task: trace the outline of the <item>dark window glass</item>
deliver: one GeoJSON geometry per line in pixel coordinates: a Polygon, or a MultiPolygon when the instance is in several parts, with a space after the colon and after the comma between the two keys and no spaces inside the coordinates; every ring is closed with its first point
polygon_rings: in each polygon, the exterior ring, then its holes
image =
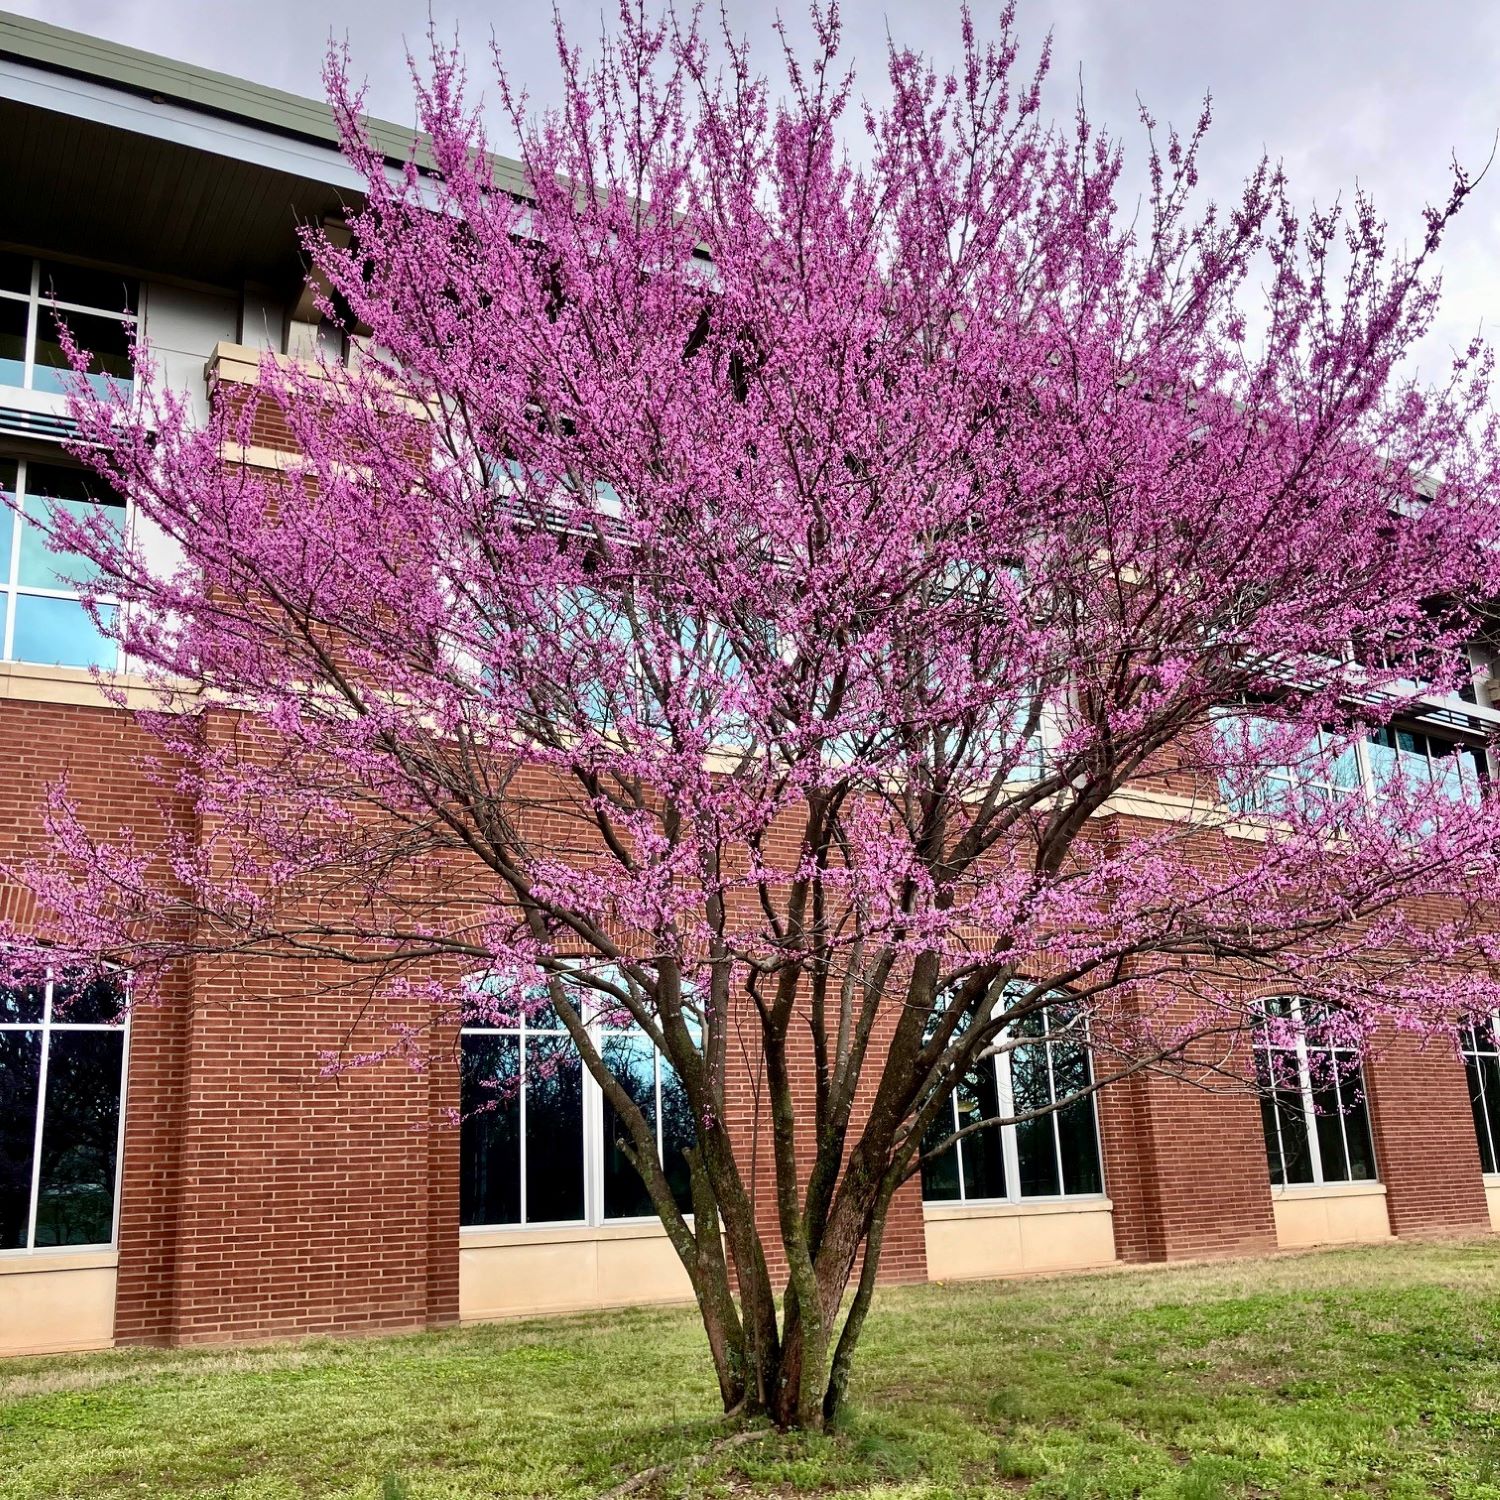
{"type": "Polygon", "coordinates": [[[584,1192],[582,1090],[582,1065],[575,1046],[567,1036],[527,1036],[525,1092],[526,1111],[525,1156],[528,1224],[580,1220],[585,1217],[584,1192]]]}
{"type": "MultiPolygon", "coordinates": [[[[929,1160],[924,1160],[921,1170],[923,1197],[929,1201],[952,1201],[961,1198],[957,1153],[956,1148],[951,1147],[929,1160]]],[[[924,1154],[936,1148],[954,1132],[952,1095],[950,1095],[926,1131],[922,1149],[924,1154]]]]}
{"type": "MultiPolygon", "coordinates": [[[[1058,1169],[1054,1116],[1042,1115],[1032,1120],[1018,1120],[1015,1128],[1019,1165],[1021,1196],[1056,1196],[1061,1190],[1058,1169]]],[[[1011,1055],[1012,1086],[1016,1116],[1045,1109],[1052,1103],[1045,1045],[1018,1047],[1011,1055]]]]}
{"type": "Polygon", "coordinates": [[[108,979],[95,979],[82,985],[61,980],[53,982],[53,1022],[61,1024],[115,1024],[121,1020],[123,998],[119,985],[108,979]]]}
{"type": "Polygon", "coordinates": [[[51,1032],[42,1136],[35,1237],[36,1246],[104,1244],[112,1239],[124,1035],[118,1032],[62,1030],[51,1032]]]}
{"type": "MultiPolygon", "coordinates": [[[[965,1199],[978,1200],[1004,1197],[1006,1193],[1001,1126],[995,1125],[977,1131],[958,1142],[963,1158],[963,1188],[965,1199]]],[[[977,1061],[959,1085],[956,1095],[960,1130],[983,1119],[996,1119],[1000,1113],[994,1058],[984,1058],[977,1061]]]]}
{"type": "Polygon", "coordinates": [[[125,504],[96,477],[81,469],[32,462],[28,464],[25,477],[27,521],[21,539],[18,581],[23,587],[69,588],[69,580],[92,577],[96,571],[81,554],[51,548],[48,534],[52,517],[61,509],[74,519],[85,523],[100,517],[114,532],[123,533],[125,522],[125,504]]]}
{"type": "Polygon", "coordinates": [[[1372,1135],[1367,1105],[1361,1089],[1358,1097],[1354,1098],[1354,1091],[1363,1082],[1357,1073],[1342,1089],[1344,1108],[1344,1130],[1347,1147],[1351,1181],[1373,1181],[1376,1177],[1372,1135]]]}
{"type": "MultiPolygon", "coordinates": [[[[1064,1177],[1063,1191],[1070,1194],[1102,1192],[1102,1178],[1092,1096],[1086,1096],[1061,1108],[1056,1117],[1064,1177]]],[[[1052,1045],[1052,1063],[1056,1097],[1060,1100],[1078,1095],[1091,1084],[1091,1071],[1088,1050],[1083,1046],[1060,1042],[1052,1045]]]]}
{"type": "Polygon", "coordinates": [[[0,987],[0,1022],[39,1024],[44,1017],[45,989],[40,986],[23,987],[0,987]]]}
{"type": "MultiPolygon", "coordinates": [[[[603,1102],[604,1217],[608,1218],[645,1217],[656,1212],[644,1183],[620,1144],[629,1141],[628,1131],[606,1096],[603,1102]]],[[[603,1060],[644,1117],[654,1136],[656,1128],[655,1051],[647,1037],[637,1031],[610,1034],[602,1050],[603,1060]]]]}
{"type": "Polygon", "coordinates": [[[34,1153],[42,1034],[38,1031],[0,1031],[0,1250],[26,1249],[34,1153]]]}
{"type": "Polygon", "coordinates": [[[462,1036],[461,1069],[461,1143],[460,1220],[463,1225],[519,1224],[521,1219],[520,1195],[521,1173],[519,1089],[519,1039],[514,1036],[472,1035],[462,1036]]]}
{"type": "Polygon", "coordinates": [[[1483,1172],[1490,1174],[1500,1172],[1500,1058],[1490,1055],[1469,1055],[1465,1058],[1473,1113],[1483,1172]]]}
{"type": "Polygon", "coordinates": [[[1313,1090],[1312,1099],[1324,1182],[1342,1182],[1350,1180],[1349,1166],[1345,1150],[1343,1132],[1343,1119],[1339,1093],[1331,1082],[1327,1087],[1313,1090]]]}
{"type": "Polygon", "coordinates": [[[116,272],[59,262],[43,260],[40,267],[40,295],[43,301],[54,301],[96,308],[112,313],[135,313],[137,309],[137,283],[133,278],[125,277],[116,272]]]}
{"type": "Polygon", "coordinates": [[[1282,1180],[1287,1184],[1310,1183],[1314,1181],[1311,1151],[1301,1093],[1294,1090],[1278,1090],[1274,1098],[1274,1109],[1279,1129],[1280,1146],[1284,1175],[1282,1180]]]}
{"type": "Polygon", "coordinates": [[[696,1131],[692,1109],[685,1087],[670,1064],[663,1058],[660,1064],[662,1162],[665,1175],[677,1206],[684,1213],[692,1212],[691,1174],[685,1152],[696,1144],[696,1131]]]}
{"type": "Polygon", "coordinates": [[[44,305],[39,310],[34,353],[32,387],[35,391],[66,392],[71,368],[59,337],[59,320],[67,327],[80,350],[88,354],[89,381],[102,393],[107,390],[108,376],[127,385],[134,379],[131,358],[131,329],[118,319],[73,312],[58,313],[44,305]]]}
{"type": "Polygon", "coordinates": [[[32,257],[14,252],[0,250],[0,290],[9,291],[29,295],[31,287],[32,265],[32,257]]]}
{"type": "Polygon", "coordinates": [[[0,385],[23,387],[25,378],[25,349],[29,315],[28,303],[0,298],[0,385]]]}
{"type": "Polygon", "coordinates": [[[1286,1179],[1277,1124],[1277,1110],[1274,1101],[1263,1095],[1260,1100],[1263,1134],[1267,1157],[1270,1182],[1274,1185],[1284,1185],[1286,1179]]]}

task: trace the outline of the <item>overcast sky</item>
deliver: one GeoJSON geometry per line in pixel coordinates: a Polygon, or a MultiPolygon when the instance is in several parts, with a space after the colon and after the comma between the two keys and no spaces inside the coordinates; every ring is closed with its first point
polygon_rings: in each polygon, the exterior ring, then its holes
{"type": "MultiPolygon", "coordinates": [[[[1054,111],[1067,109],[1081,69],[1091,113],[1125,133],[1130,148],[1137,92],[1159,119],[1191,125],[1205,89],[1213,91],[1216,119],[1205,164],[1208,187],[1227,197],[1263,148],[1287,164],[1300,203],[1325,202],[1357,182],[1372,192],[1398,238],[1416,239],[1422,203],[1444,194],[1451,154],[1478,171],[1490,154],[1500,123],[1500,0],[1273,0],[1215,6],[1210,0],[1020,0],[1019,24],[1028,55],[1049,28],[1055,33],[1054,111]]],[[[0,0],[0,7],[306,95],[320,95],[320,68],[330,37],[349,40],[356,71],[369,79],[371,112],[402,123],[412,118],[403,52],[406,40],[420,43],[428,14],[423,0],[15,0],[0,0]]],[[[1500,166],[1499,162],[1449,239],[1444,258],[1446,295],[1441,328],[1422,363],[1436,373],[1432,356],[1482,326],[1492,337],[1500,327],[1500,166]]],[[[492,31],[538,106],[555,101],[557,79],[548,0],[433,0],[439,26],[456,30],[478,65],[492,31]]],[[[949,0],[844,0],[847,50],[864,71],[879,73],[886,32],[947,62],[957,50],[956,6],[949,0]]],[[[585,46],[600,33],[601,0],[560,0],[565,22],[585,46]]],[[[755,41],[766,38],[773,7],[753,0],[728,0],[733,21],[755,41]]],[[[979,0],[975,15],[982,29],[999,8],[979,0]]],[[[800,0],[783,7],[793,19],[806,13],[800,0]]],[[[492,144],[508,148],[497,123],[492,144]]]]}

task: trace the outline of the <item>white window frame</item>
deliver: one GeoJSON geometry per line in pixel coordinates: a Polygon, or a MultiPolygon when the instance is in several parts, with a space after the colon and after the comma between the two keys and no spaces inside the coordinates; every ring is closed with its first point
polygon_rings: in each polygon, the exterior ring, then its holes
{"type": "MultiPolygon", "coordinates": [[[[527,1091],[525,1085],[528,1038],[541,1037],[560,1039],[573,1047],[570,1035],[562,1025],[541,1027],[532,1024],[523,1007],[515,1025],[465,1025],[460,1028],[460,1050],[466,1036],[494,1036],[515,1038],[518,1046],[517,1106],[520,1150],[519,1222],[472,1223],[460,1226],[463,1232],[517,1231],[634,1226],[659,1223],[659,1215],[605,1216],[605,1189],[604,1092],[578,1054],[582,1085],[582,1127],[584,1216],[565,1220],[531,1220],[528,1214],[527,1161],[527,1091]]],[[[586,1028],[601,1056],[611,1037],[634,1036],[650,1047],[650,1038],[633,1021],[627,1026],[607,1026],[595,1019],[586,1028]]],[[[656,1111],[656,1138],[659,1163],[663,1147],[662,1070],[671,1063],[653,1046],[656,1111]]],[[[691,1224],[691,1212],[683,1216],[691,1224]]]]}
{"type": "MultiPolygon", "coordinates": [[[[35,523],[26,508],[30,497],[27,482],[30,463],[37,462],[52,467],[78,467],[49,457],[40,458],[0,451],[0,462],[16,464],[15,496],[20,510],[10,510],[11,532],[8,551],[0,561],[0,639],[0,661],[15,661],[14,642],[17,601],[23,597],[54,599],[81,605],[79,593],[75,590],[20,583],[20,570],[24,528],[35,523]]],[[[119,670],[122,657],[118,640],[109,642],[114,655],[98,664],[100,670],[108,673],[119,670]]],[[[127,496],[122,508],[122,534],[128,538],[133,522],[133,507],[127,496]]],[[[117,610],[121,607],[116,596],[100,594],[100,606],[117,610]]],[[[74,665],[71,670],[90,670],[74,665]]],[[[26,663],[33,665],[53,665],[48,663],[26,663]]]]}
{"type": "Polygon", "coordinates": [[[0,1021],[0,1032],[39,1032],[41,1039],[36,1112],[33,1128],[31,1177],[25,1246],[0,1249],[0,1259],[45,1255],[94,1252],[118,1248],[122,1193],[131,1032],[128,996],[122,996],[122,1018],[116,1022],[74,1022],[54,1019],[53,1010],[55,979],[50,972],[45,984],[42,1021],[0,1021]],[[46,1112],[51,1038],[54,1032],[103,1032],[122,1035],[121,1064],[111,1230],[109,1241],[75,1245],[37,1245],[35,1240],[42,1160],[42,1137],[46,1112]]]}
{"type": "MultiPolygon", "coordinates": [[[[1303,1001],[1297,996],[1277,996],[1275,1000],[1288,1002],[1291,1011],[1287,1018],[1297,1029],[1292,1047],[1270,1045],[1263,1031],[1254,1041],[1255,1048],[1267,1054],[1293,1052],[1296,1058],[1297,1083],[1312,1175],[1312,1182],[1299,1183],[1286,1181],[1287,1155],[1283,1136],[1281,1107],[1274,1088],[1271,1101],[1283,1181],[1271,1184],[1273,1191],[1381,1181],[1379,1160],[1375,1149],[1373,1125],[1370,1121],[1370,1152],[1373,1174],[1369,1179],[1358,1179],[1348,1176],[1329,1179],[1325,1173],[1317,1124],[1319,1116],[1314,1105],[1309,1049],[1301,1019],[1303,1001]]],[[[1335,1072],[1333,1082],[1340,1108],[1337,1116],[1346,1167],[1351,1165],[1347,1128],[1347,1112],[1343,1107],[1343,1079],[1335,1072]]],[[[1364,1097],[1366,1118],[1369,1122],[1368,1095],[1361,1058],[1357,1065],[1360,1091],[1364,1097]]],[[[1349,1052],[1354,1049],[1319,1047],[1317,1051],[1349,1052]]],[[[1270,1077],[1274,1086],[1276,1074],[1271,1068],[1270,1077]]]]}
{"type": "MultiPolygon", "coordinates": [[[[144,285],[139,277],[121,274],[121,280],[134,283],[136,290],[136,312],[128,313],[123,308],[113,309],[78,303],[56,301],[42,293],[41,270],[44,257],[30,253],[31,269],[29,290],[24,293],[0,287],[0,300],[26,305],[27,309],[22,385],[18,388],[0,384],[0,390],[23,390],[35,396],[66,399],[61,392],[35,390],[35,350],[42,308],[62,314],[73,313],[86,316],[109,318],[138,330],[144,311],[144,285]]],[[[49,256],[45,260],[58,264],[77,264],[81,269],[104,270],[108,268],[83,262],[71,262],[61,257],[49,256]]],[[[16,251],[17,256],[27,256],[30,252],[16,251]]]]}
{"type": "MultiPolygon", "coordinates": [[[[1074,1194],[1066,1191],[1067,1174],[1063,1160],[1057,1107],[1044,1117],[1052,1127],[1052,1140],[1059,1184],[1064,1190],[1054,1194],[1022,1194],[1017,1124],[1009,1123],[999,1126],[1006,1193],[1001,1197],[972,1197],[967,1195],[961,1142],[954,1141],[948,1148],[954,1151],[960,1194],[955,1198],[922,1198],[927,1207],[978,1207],[1008,1204],[1100,1201],[1108,1196],[1104,1174],[1104,1160],[1096,1093],[1092,1092],[1075,1102],[1087,1102],[1092,1122],[1095,1152],[1099,1167],[1100,1190],[1074,1194]]],[[[1009,1040],[1008,1033],[1001,1033],[1002,1049],[977,1064],[992,1063],[996,1072],[997,1102],[1000,1117],[1007,1118],[1015,1112],[1012,1070],[1013,1050],[1004,1044],[1009,1040]]],[[[1018,1046],[1045,1047],[1050,1098],[1057,1104],[1057,1089],[1052,1050],[1054,1043],[1067,1040],[1049,1029],[1040,1037],[1018,1039],[1018,1046]]],[[[954,1132],[961,1128],[958,1111],[958,1081],[945,1100],[954,1132]]],[[[1077,1042],[1088,1055],[1091,1084],[1094,1080],[1092,1055],[1086,1021],[1077,1042]]],[[[1066,995],[1061,995],[1058,1003],[1066,1003],[1066,995]]],[[[996,1005],[1006,1005],[1003,996],[996,1005]]]]}

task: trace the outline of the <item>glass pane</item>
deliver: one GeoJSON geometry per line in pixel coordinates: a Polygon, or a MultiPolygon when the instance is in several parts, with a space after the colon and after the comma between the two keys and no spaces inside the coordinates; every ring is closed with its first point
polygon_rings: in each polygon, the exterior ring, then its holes
{"type": "MultiPolygon", "coordinates": [[[[117,645],[96,627],[81,603],[73,600],[30,595],[16,595],[14,601],[15,618],[12,655],[15,660],[34,664],[113,669],[117,659],[117,645]]],[[[113,621],[114,606],[103,606],[99,612],[105,623],[113,621]]]]}
{"type": "Polygon", "coordinates": [[[1341,1182],[1350,1180],[1350,1169],[1345,1150],[1342,1113],[1339,1093],[1331,1082],[1326,1086],[1314,1089],[1312,1096],[1323,1178],[1324,1182],[1341,1182]]]}
{"type": "Polygon", "coordinates": [[[519,1040],[510,1036],[464,1035],[461,1042],[460,1221],[463,1225],[520,1224],[520,1191],[519,1040]]]}
{"type": "MultiPolygon", "coordinates": [[[[921,1174],[924,1201],[953,1201],[961,1198],[961,1192],[956,1148],[951,1147],[938,1156],[923,1162],[921,1174]]],[[[925,1133],[922,1148],[924,1153],[935,1148],[954,1131],[951,1095],[944,1108],[940,1109],[925,1133]]]]}
{"type": "Polygon", "coordinates": [[[137,282],[116,272],[52,261],[43,260],[40,269],[40,295],[43,300],[77,304],[101,309],[112,314],[133,313],[137,311],[137,282]]]}
{"type": "Polygon", "coordinates": [[[25,345],[29,314],[29,303],[0,298],[0,385],[23,387],[25,372],[25,345]]]}
{"type": "Polygon", "coordinates": [[[117,981],[101,977],[82,985],[61,980],[54,983],[52,1020],[56,1024],[115,1024],[121,1020],[122,992],[117,981]]]}
{"type": "MultiPolygon", "coordinates": [[[[644,1183],[618,1142],[629,1139],[627,1129],[606,1097],[603,1101],[602,1133],[604,1186],[604,1214],[606,1218],[643,1217],[656,1213],[644,1183]]],[[[656,1127],[655,1076],[655,1051],[648,1039],[640,1032],[611,1034],[602,1049],[603,1059],[621,1086],[641,1112],[654,1135],[656,1127]]]]}
{"type": "Polygon", "coordinates": [[[527,1038],[525,1091],[526,1107],[525,1162],[528,1224],[580,1220],[585,1217],[583,1158],[582,1062],[570,1038],[544,1036],[527,1038]]]}
{"type": "Polygon", "coordinates": [[[32,389],[39,391],[61,393],[66,392],[72,371],[59,339],[59,319],[68,329],[79,347],[88,357],[89,382],[101,395],[108,392],[108,376],[129,387],[133,377],[129,328],[116,317],[101,317],[75,312],[56,313],[50,306],[38,307],[38,323],[34,353],[32,389]]]}
{"type": "Polygon", "coordinates": [[[51,1034],[42,1139],[35,1240],[36,1246],[108,1244],[112,1238],[124,1037],[120,1032],[62,1031],[51,1034]]]}
{"type": "Polygon", "coordinates": [[[1277,1126],[1277,1108],[1271,1099],[1262,1095],[1260,1102],[1263,1132],[1268,1164],[1269,1177],[1272,1185],[1284,1185],[1286,1178],[1277,1126]]]}
{"type": "MultiPolygon", "coordinates": [[[[996,1125],[975,1132],[958,1143],[963,1155],[963,1182],[965,1198],[969,1200],[1003,1198],[1006,1194],[1002,1141],[1002,1128],[996,1125]]],[[[976,1062],[960,1084],[956,1094],[960,1129],[981,1120],[996,1118],[1000,1113],[994,1058],[984,1058],[976,1062]]]]}
{"type": "Polygon", "coordinates": [[[32,257],[14,252],[0,252],[0,290],[29,294],[31,285],[32,257]]]}
{"type": "Polygon", "coordinates": [[[695,1121],[686,1090],[676,1072],[663,1056],[660,1063],[661,1083],[661,1121],[662,1159],[667,1180],[678,1208],[686,1214],[692,1211],[691,1179],[690,1168],[684,1152],[696,1144],[695,1121]]]}
{"type": "MultiPolygon", "coordinates": [[[[1022,1196],[1054,1196],[1062,1192],[1058,1172],[1054,1119],[1052,1115],[1043,1115],[1034,1120],[1018,1121],[1015,1128],[1019,1160],[1020,1188],[1022,1196]]],[[[1011,1061],[1014,1108],[1017,1115],[1047,1107],[1052,1101],[1048,1077],[1045,1045],[1016,1048],[1011,1061]]]]}
{"type": "Polygon", "coordinates": [[[44,1017],[45,990],[40,986],[0,987],[0,1023],[13,1022],[39,1024],[44,1017]]]}
{"type": "Polygon", "coordinates": [[[1310,1183],[1314,1180],[1311,1153],[1301,1092],[1290,1090],[1278,1090],[1275,1096],[1274,1103],[1280,1129],[1281,1149],[1286,1183],[1310,1183]]]}
{"type": "Polygon", "coordinates": [[[1343,1123],[1350,1164],[1350,1181],[1374,1181],[1377,1176],[1369,1116],[1360,1076],[1356,1073],[1341,1087],[1346,1110],[1343,1123]]]}
{"type": "Polygon", "coordinates": [[[1479,1058],[1479,1075],[1484,1082],[1484,1113],[1488,1139],[1490,1143],[1490,1164],[1485,1168],[1485,1172],[1500,1172],[1500,1058],[1479,1058]]]}
{"type": "Polygon", "coordinates": [[[34,1148],[41,1041],[40,1031],[0,1031],[0,1250],[26,1248],[34,1148]]]}
{"type": "MultiPolygon", "coordinates": [[[[15,519],[14,506],[17,494],[18,466],[15,461],[0,458],[0,587],[9,584],[11,576],[11,544],[15,519]]],[[[3,383],[3,371],[0,371],[0,383],[3,383]]]]}
{"type": "MultiPolygon", "coordinates": [[[[1102,1191],[1102,1179],[1094,1117],[1094,1101],[1090,1095],[1064,1107],[1057,1114],[1057,1127],[1063,1167],[1063,1191],[1067,1193],[1097,1193],[1102,1191]]],[[[1089,1086],[1091,1079],[1088,1051],[1079,1045],[1054,1044],[1052,1050],[1054,1084],[1059,1099],[1078,1094],[1089,1086]]]]}
{"type": "Polygon", "coordinates": [[[25,510],[27,521],[22,534],[18,580],[23,587],[64,588],[72,586],[63,580],[95,577],[95,568],[79,554],[51,549],[47,541],[50,518],[58,509],[81,521],[101,514],[116,532],[123,532],[126,511],[122,501],[110,492],[102,480],[83,469],[32,462],[27,465],[25,510]]]}

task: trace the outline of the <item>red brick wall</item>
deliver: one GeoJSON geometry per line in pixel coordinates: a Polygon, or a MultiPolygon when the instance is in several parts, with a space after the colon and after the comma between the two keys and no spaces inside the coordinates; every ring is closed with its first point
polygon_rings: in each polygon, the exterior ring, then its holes
{"type": "Polygon", "coordinates": [[[1379,1176],[1385,1184],[1392,1231],[1401,1237],[1489,1230],[1490,1223],[1465,1070],[1449,1044],[1434,1038],[1424,1044],[1411,1034],[1397,1033],[1385,1039],[1365,1060],[1364,1069],[1379,1176]]]}

